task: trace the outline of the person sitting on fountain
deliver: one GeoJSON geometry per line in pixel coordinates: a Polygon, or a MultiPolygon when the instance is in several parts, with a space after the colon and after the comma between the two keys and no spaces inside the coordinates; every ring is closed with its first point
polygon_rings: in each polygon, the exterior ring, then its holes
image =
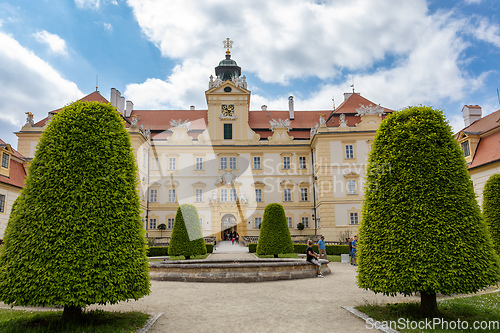
{"type": "Polygon", "coordinates": [[[321,264],[318,259],[319,257],[319,255],[312,250],[313,242],[314,241],[310,240],[308,242],[308,246],[306,250],[307,257],[306,260],[316,265],[317,267],[317,277],[322,278],[323,278],[323,275],[321,273],[321,264]]]}

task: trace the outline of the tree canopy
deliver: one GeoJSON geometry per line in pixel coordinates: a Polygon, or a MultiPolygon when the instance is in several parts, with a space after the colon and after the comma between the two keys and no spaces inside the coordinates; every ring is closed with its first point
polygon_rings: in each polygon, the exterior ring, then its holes
{"type": "Polygon", "coordinates": [[[262,255],[273,255],[278,258],[278,254],[290,253],[294,252],[294,248],[287,222],[285,212],[283,206],[277,203],[267,204],[264,213],[262,223],[260,229],[260,233],[257,245],[257,254],[262,255]]]}
{"type": "Polygon", "coordinates": [[[207,253],[207,251],[200,224],[198,212],[195,206],[191,204],[183,204],[178,207],[173,228],[168,251],[170,256],[185,256],[188,260],[191,256],[198,255],[202,255],[207,253]]]}

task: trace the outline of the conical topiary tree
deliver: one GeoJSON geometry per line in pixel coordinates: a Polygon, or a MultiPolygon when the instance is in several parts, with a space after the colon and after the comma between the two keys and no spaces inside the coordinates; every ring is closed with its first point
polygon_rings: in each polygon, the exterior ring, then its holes
{"type": "Polygon", "coordinates": [[[492,237],[494,248],[497,254],[500,254],[500,174],[493,174],[488,180],[485,185],[483,192],[483,214],[484,218],[489,230],[492,237]]]}
{"type": "Polygon", "coordinates": [[[466,293],[475,292],[498,281],[500,272],[498,257],[494,253],[490,236],[480,213],[463,155],[442,113],[429,107],[420,106],[408,108],[390,115],[382,122],[373,143],[368,166],[362,219],[359,230],[358,263],[358,284],[363,288],[389,295],[401,294],[408,295],[421,292],[421,313],[426,316],[432,316],[438,313],[436,294],[466,293]]]}
{"type": "Polygon", "coordinates": [[[63,320],[79,319],[82,309],[85,305],[113,303],[129,299],[138,299],[149,293],[148,262],[143,228],[140,215],[141,210],[137,191],[137,171],[129,136],[118,113],[111,105],[95,102],[75,102],[56,114],[40,138],[35,157],[30,165],[25,187],[18,198],[12,211],[4,239],[5,243],[0,258],[0,301],[15,305],[58,305],[64,307],[63,320]]]}
{"type": "Polygon", "coordinates": [[[263,217],[256,251],[258,255],[273,255],[277,258],[278,254],[289,253],[293,253],[294,248],[287,222],[285,212],[283,206],[277,203],[273,203],[266,206],[263,217]]]}
{"type": "Polygon", "coordinates": [[[183,256],[187,259],[195,255],[202,255],[207,253],[207,251],[200,224],[198,212],[195,206],[191,204],[181,204],[177,210],[168,251],[170,256],[183,256]]]}

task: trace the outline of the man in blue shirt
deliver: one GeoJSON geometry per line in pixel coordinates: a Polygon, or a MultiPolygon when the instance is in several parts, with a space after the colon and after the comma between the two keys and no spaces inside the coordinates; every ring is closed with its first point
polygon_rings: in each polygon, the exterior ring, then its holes
{"type": "Polygon", "coordinates": [[[325,260],[326,258],[327,260],[326,248],[324,240],[324,236],[321,236],[321,239],[318,241],[319,255],[320,260],[321,259],[323,254],[325,260]]]}
{"type": "Polygon", "coordinates": [[[353,265],[356,266],[357,266],[356,254],[357,250],[357,246],[358,238],[356,234],[354,237],[354,240],[352,242],[352,257],[353,265]]]}

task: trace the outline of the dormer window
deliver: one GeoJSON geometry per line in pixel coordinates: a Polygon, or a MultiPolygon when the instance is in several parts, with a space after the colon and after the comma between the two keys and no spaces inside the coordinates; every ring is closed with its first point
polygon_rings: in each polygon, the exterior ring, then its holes
{"type": "Polygon", "coordinates": [[[470,154],[469,141],[465,141],[461,143],[461,148],[463,152],[465,157],[470,156],[470,154]]]}
{"type": "Polygon", "coordinates": [[[4,168],[8,168],[9,166],[9,158],[10,158],[9,154],[3,153],[2,158],[2,167],[4,168]]]}

